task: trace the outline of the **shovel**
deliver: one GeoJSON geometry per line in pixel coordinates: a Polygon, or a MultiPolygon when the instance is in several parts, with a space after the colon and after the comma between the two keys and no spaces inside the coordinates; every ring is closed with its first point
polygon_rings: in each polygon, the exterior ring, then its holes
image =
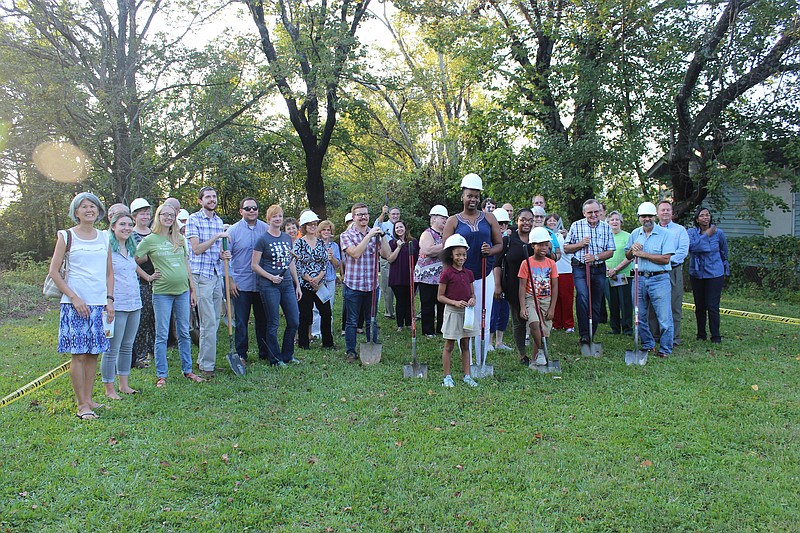
{"type": "MultiPolygon", "coordinates": [[[[242,376],[246,374],[246,367],[238,353],[235,351],[233,329],[233,319],[231,311],[230,277],[229,274],[229,260],[225,258],[224,263],[226,293],[227,315],[227,321],[229,337],[229,352],[226,357],[229,364],[235,375],[242,376]]],[[[222,245],[223,251],[227,251],[227,238],[222,238],[222,245]]]]}
{"type": "Polygon", "coordinates": [[[481,299],[481,332],[480,339],[479,356],[476,361],[477,365],[471,365],[470,371],[472,378],[481,378],[489,376],[493,376],[493,366],[484,364],[486,359],[485,348],[486,310],[486,278],[487,256],[482,254],[481,258],[482,264],[481,299]]]}
{"type": "Polygon", "coordinates": [[[379,363],[381,359],[382,346],[378,341],[377,310],[378,277],[379,269],[379,265],[378,258],[381,244],[379,235],[376,239],[376,244],[374,266],[374,274],[375,286],[372,292],[372,298],[371,315],[369,333],[369,342],[361,342],[359,356],[360,360],[363,365],[371,365],[379,363]]]}
{"type": "Polygon", "coordinates": [[[405,364],[403,370],[405,378],[411,378],[416,377],[423,378],[427,378],[427,364],[421,364],[417,362],[416,314],[414,305],[415,289],[414,283],[413,246],[413,240],[408,245],[412,247],[409,250],[409,266],[411,306],[410,305],[411,319],[411,332],[412,360],[411,364],[405,364]]]}
{"type": "Polygon", "coordinates": [[[634,346],[634,350],[626,350],[625,355],[625,362],[628,366],[636,364],[643,366],[647,363],[648,351],[639,349],[639,334],[638,330],[639,318],[639,282],[638,257],[634,257],[634,262],[634,346]]]}
{"type": "Polygon", "coordinates": [[[584,357],[598,357],[602,356],[602,344],[593,342],[593,325],[592,302],[592,286],[590,274],[590,266],[588,262],[585,263],[586,276],[586,280],[588,291],[588,314],[589,336],[589,344],[581,344],[581,352],[584,357]]]}
{"type": "Polygon", "coordinates": [[[561,374],[561,368],[560,361],[550,359],[547,339],[544,334],[543,322],[544,318],[536,296],[536,291],[533,282],[533,270],[529,258],[527,246],[523,246],[526,258],[526,263],[529,267],[529,280],[531,288],[533,294],[533,298],[539,322],[540,337],[542,340],[543,349],[546,361],[546,365],[538,365],[534,364],[537,354],[533,353],[529,367],[541,373],[552,373],[561,374]]]}

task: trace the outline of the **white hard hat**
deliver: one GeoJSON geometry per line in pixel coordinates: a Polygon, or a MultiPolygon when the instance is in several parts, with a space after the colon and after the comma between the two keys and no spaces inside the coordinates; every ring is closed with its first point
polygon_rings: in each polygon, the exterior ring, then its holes
{"type": "Polygon", "coordinates": [[[301,215],[298,222],[300,226],[302,226],[311,222],[319,222],[319,217],[314,212],[310,210],[305,210],[301,215]]]}
{"type": "Polygon", "coordinates": [[[176,219],[178,227],[178,229],[182,229],[186,224],[186,219],[187,221],[190,215],[189,212],[185,209],[181,209],[178,213],[176,219]]]}
{"type": "Polygon", "coordinates": [[[429,215],[437,215],[445,217],[449,217],[448,210],[443,205],[439,204],[437,204],[430,209],[429,215]]]}
{"type": "Polygon", "coordinates": [[[653,203],[649,202],[644,202],[637,208],[637,216],[648,215],[653,215],[653,216],[657,215],[657,208],[653,203]]]}
{"type": "Polygon", "coordinates": [[[143,208],[148,208],[152,206],[146,199],[142,198],[137,198],[130,203],[130,209],[131,213],[143,208]]]}
{"type": "Polygon", "coordinates": [[[470,249],[465,239],[462,235],[458,234],[454,234],[449,237],[445,242],[444,249],[455,247],[464,247],[470,249]]]}
{"type": "Polygon", "coordinates": [[[353,218],[353,216],[351,212],[346,213],[344,220],[346,224],[352,222],[353,218]]]}
{"type": "Polygon", "coordinates": [[[497,209],[492,212],[495,216],[498,223],[504,222],[509,223],[510,223],[510,219],[508,214],[506,210],[504,209],[497,209]]]}
{"type": "Polygon", "coordinates": [[[462,178],[461,184],[461,188],[465,188],[477,190],[482,191],[483,189],[482,180],[479,175],[473,173],[469,173],[462,178]]]}
{"type": "Polygon", "coordinates": [[[550,234],[546,228],[542,227],[535,227],[529,234],[529,243],[532,244],[551,242],[551,238],[550,234]]]}

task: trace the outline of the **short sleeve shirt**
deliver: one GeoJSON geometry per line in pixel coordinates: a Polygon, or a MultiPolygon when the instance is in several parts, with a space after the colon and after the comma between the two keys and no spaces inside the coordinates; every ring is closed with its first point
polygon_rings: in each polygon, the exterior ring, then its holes
{"type": "Polygon", "coordinates": [[[450,266],[444,270],[440,278],[440,285],[445,285],[445,289],[444,296],[455,301],[468,301],[472,295],[472,285],[475,279],[472,271],[465,267],[460,271],[450,266]]]}
{"type": "Polygon", "coordinates": [[[518,274],[520,281],[526,285],[526,294],[533,295],[531,284],[527,281],[533,273],[533,286],[536,290],[536,296],[540,299],[552,296],[552,280],[558,278],[558,272],[556,264],[553,260],[549,258],[539,261],[529,257],[528,262],[523,261],[520,266],[518,274]]]}
{"type": "MultiPolygon", "coordinates": [[[[277,238],[266,231],[259,239],[254,247],[254,251],[261,252],[261,258],[259,262],[260,267],[270,274],[278,276],[283,276],[289,267],[292,260],[292,241],[290,236],[283,231],[277,238]]],[[[258,282],[260,287],[267,286],[272,283],[264,278],[259,276],[258,282]]]]}
{"type": "MultiPolygon", "coordinates": [[[[585,218],[575,222],[571,225],[565,241],[566,244],[575,244],[584,239],[584,237],[589,236],[590,240],[588,247],[588,253],[596,256],[601,253],[607,251],[615,251],[616,247],[611,227],[605,221],[599,221],[597,225],[592,228],[585,218]]],[[[585,247],[574,252],[574,258],[579,262],[584,263],[584,255],[587,251],[585,247]]],[[[596,264],[604,263],[601,261],[596,264]]]]}
{"type": "Polygon", "coordinates": [[[186,266],[187,250],[185,246],[175,247],[166,237],[152,232],[142,240],[136,249],[136,257],[149,257],[155,269],[160,271],[161,277],[153,282],[153,294],[179,295],[189,290],[188,272],[186,266]]]}

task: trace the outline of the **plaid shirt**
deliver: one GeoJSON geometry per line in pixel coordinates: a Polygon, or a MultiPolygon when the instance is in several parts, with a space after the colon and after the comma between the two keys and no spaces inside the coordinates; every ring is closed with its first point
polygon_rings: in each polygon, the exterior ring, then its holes
{"type": "MultiPolygon", "coordinates": [[[[375,254],[378,252],[376,239],[373,238],[360,258],[356,259],[345,252],[344,257],[345,272],[344,277],[344,284],[351,289],[365,292],[369,292],[376,288],[375,269],[375,254]]],[[[362,233],[354,226],[342,233],[340,238],[342,251],[346,251],[348,248],[358,246],[365,237],[367,233],[362,233]]]]}
{"type": "MultiPolygon", "coordinates": [[[[607,251],[615,251],[616,249],[613,232],[610,226],[605,221],[599,221],[596,227],[591,227],[585,218],[575,222],[571,225],[565,241],[566,244],[575,244],[581,241],[584,237],[589,236],[590,240],[588,253],[596,256],[601,253],[607,251]]],[[[584,264],[583,257],[587,251],[586,248],[582,248],[574,252],[574,258],[578,261],[584,264]]],[[[604,264],[604,261],[595,261],[593,264],[597,265],[604,264]]]]}
{"type": "MultiPolygon", "coordinates": [[[[190,267],[192,272],[206,278],[212,278],[221,274],[222,268],[220,260],[221,245],[218,239],[203,253],[197,256],[192,249],[192,245],[188,246],[190,267]]],[[[200,243],[207,241],[217,234],[223,231],[223,221],[216,213],[209,219],[202,210],[192,213],[187,221],[185,235],[188,242],[191,237],[197,237],[200,243]]]]}

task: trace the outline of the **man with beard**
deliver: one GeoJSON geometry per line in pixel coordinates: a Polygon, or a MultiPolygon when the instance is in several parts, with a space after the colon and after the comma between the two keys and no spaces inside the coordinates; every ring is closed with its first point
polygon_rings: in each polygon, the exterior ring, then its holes
{"type": "Polygon", "coordinates": [[[222,252],[219,240],[228,237],[221,218],[216,214],[217,194],[213,187],[203,187],[198,194],[198,199],[201,209],[191,215],[187,221],[185,235],[189,245],[189,263],[197,291],[197,302],[200,327],[198,366],[202,375],[208,378],[213,377],[216,363],[217,336],[222,300],[222,279],[223,269],[220,259],[231,259],[230,251],[222,252]]]}
{"type": "MultiPolygon", "coordinates": [[[[643,202],[636,211],[642,226],[632,232],[625,247],[627,259],[632,260],[636,257],[638,261],[639,290],[636,296],[641,315],[650,307],[657,317],[661,333],[657,355],[665,358],[673,352],[673,326],[671,306],[670,271],[670,258],[676,253],[675,242],[668,229],[654,223],[657,212],[655,205],[649,202],[643,202]]],[[[648,319],[639,320],[639,333],[643,349],[655,352],[655,340],[650,330],[648,319]]]]}

